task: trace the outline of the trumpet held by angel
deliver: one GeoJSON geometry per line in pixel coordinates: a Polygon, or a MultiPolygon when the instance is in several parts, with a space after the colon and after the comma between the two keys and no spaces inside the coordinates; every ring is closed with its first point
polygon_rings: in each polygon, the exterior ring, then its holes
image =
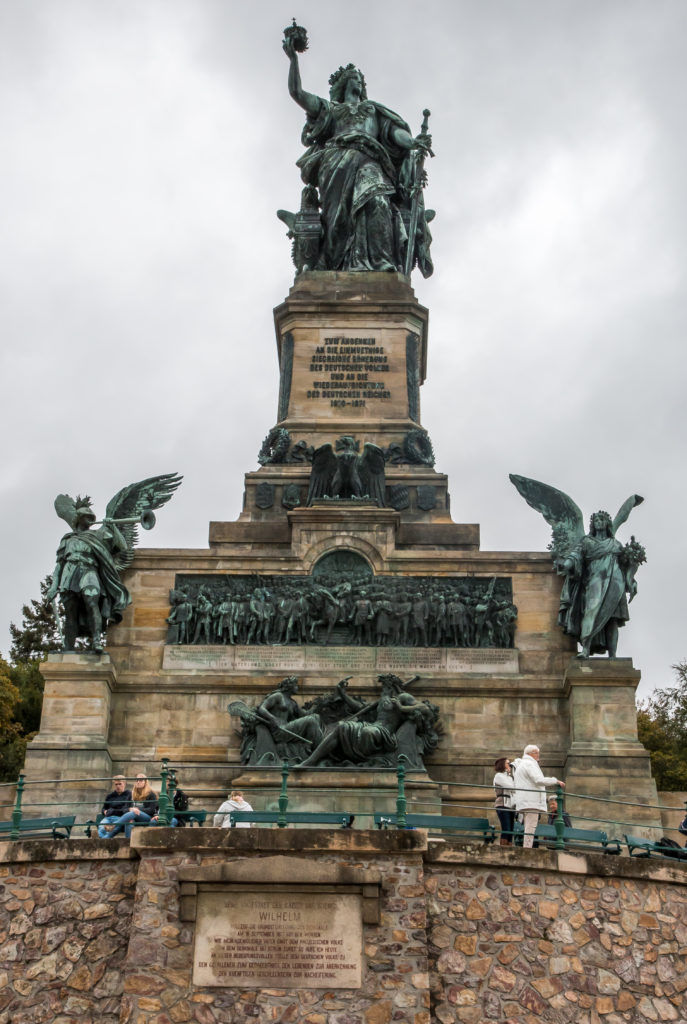
{"type": "Polygon", "coordinates": [[[124,611],[131,602],[131,596],[119,575],[131,565],[138,540],[138,525],[149,531],[155,524],[154,512],[167,502],[182,481],[182,476],[172,473],[148,478],[122,488],[108,503],[105,517],[97,522],[90,496],[57,495],[54,505],[57,515],[68,523],[71,531],[62,537],[47,598],[54,602],[59,597],[64,610],[64,622],[61,630],[64,651],[74,651],[77,639],[83,638],[94,652],[102,653],[102,638],[108,624],[120,622],[124,611]]]}
{"type": "Polygon", "coordinates": [[[556,570],[564,579],[561,595],[558,622],[564,633],[574,638],[581,646],[581,657],[606,653],[612,658],[616,656],[619,630],[629,619],[629,604],[638,592],[635,574],[639,565],[646,561],[646,552],[633,536],[625,545],[616,539],[616,532],[627,520],[632,510],[645,500],[639,495],[631,495],[622,505],[613,519],[607,511],[597,511],[590,516],[589,531],[585,533],[583,514],[577,504],[566,494],[551,486],[526,477],[510,474],[510,480],[532,508],[541,513],[552,529],[552,540],[549,545],[556,570]]]}

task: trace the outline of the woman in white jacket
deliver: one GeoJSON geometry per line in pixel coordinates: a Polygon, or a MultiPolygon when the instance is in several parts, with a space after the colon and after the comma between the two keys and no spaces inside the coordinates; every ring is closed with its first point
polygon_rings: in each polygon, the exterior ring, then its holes
{"type": "Polygon", "coordinates": [[[523,848],[532,848],[535,830],[541,813],[546,811],[546,787],[558,785],[564,787],[565,783],[554,777],[544,776],[539,765],[540,751],[536,745],[529,745],[524,748],[523,757],[515,764],[515,803],[518,813],[523,815],[524,831],[523,848]]]}

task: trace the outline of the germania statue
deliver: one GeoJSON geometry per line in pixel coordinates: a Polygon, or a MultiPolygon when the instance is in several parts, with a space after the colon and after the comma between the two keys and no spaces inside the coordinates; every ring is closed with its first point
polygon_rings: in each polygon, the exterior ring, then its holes
{"type": "MultiPolygon", "coordinates": [[[[167,503],[183,478],[175,474],[164,474],[123,487],[111,500],[98,530],[90,529],[97,523],[89,496],[73,498],[65,494],[58,495],[54,502],[57,515],[69,524],[72,531],[63,536],[57,551],[57,559],[47,599],[54,602],[59,594],[64,610],[64,623],[62,631],[63,651],[73,651],[77,638],[85,638],[94,652],[101,653],[103,635],[109,623],[118,623],[132,599],[119,574],[131,564],[138,537],[137,524],[148,530],[155,525],[154,510],[167,503]]],[[[56,606],[56,617],[59,625],[59,613],[56,606]]]]}
{"type": "Polygon", "coordinates": [[[422,165],[426,154],[433,155],[427,127],[428,110],[419,135],[413,138],[407,123],[389,108],[368,99],[364,76],[352,63],[338,69],[330,78],[329,100],[303,90],[297,54],[307,48],[306,30],[294,24],[285,30],[283,47],[290,62],[288,85],[291,97],[306,111],[307,119],[301,138],[308,151],[297,161],[305,185],[299,214],[278,210],[278,215],[287,225],[294,240],[294,261],[299,273],[303,270],[358,271],[397,271],[408,275],[416,264],[425,278],[433,272],[429,249],[431,240],[428,224],[435,212],[425,210],[421,191],[427,179],[422,165]]]}

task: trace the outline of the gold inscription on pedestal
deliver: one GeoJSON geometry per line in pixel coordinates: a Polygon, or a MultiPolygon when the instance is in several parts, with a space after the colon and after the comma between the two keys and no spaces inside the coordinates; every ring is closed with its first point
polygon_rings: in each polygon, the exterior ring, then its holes
{"type": "Polygon", "coordinates": [[[236,669],[255,669],[282,671],[300,670],[304,668],[305,660],[305,652],[303,647],[261,647],[239,646],[236,648],[235,665],[236,669]]]}
{"type": "Polygon", "coordinates": [[[362,983],[362,916],[361,897],[354,894],[251,892],[215,891],[198,893],[193,976],[193,985],[242,988],[359,988],[362,983]]]}
{"type": "Polygon", "coordinates": [[[164,648],[162,669],[170,671],[192,671],[196,670],[215,671],[229,671],[233,669],[235,659],[234,648],[225,646],[175,646],[169,645],[164,648]]]}
{"type": "Polygon", "coordinates": [[[422,672],[443,670],[445,662],[445,652],[439,648],[384,648],[377,651],[377,670],[384,672],[395,672],[418,671],[422,672]]]}
{"type": "Polygon", "coordinates": [[[210,672],[239,673],[249,670],[279,673],[306,671],[352,674],[369,672],[472,673],[515,674],[519,672],[518,650],[487,648],[475,649],[449,648],[322,646],[293,645],[289,646],[257,646],[166,646],[163,655],[163,670],[171,672],[210,672]]]}
{"type": "Polygon", "coordinates": [[[305,666],[307,670],[334,671],[351,674],[359,671],[374,670],[375,666],[375,650],[371,648],[345,646],[326,648],[305,648],[306,660],[305,666]]]}
{"type": "Polygon", "coordinates": [[[321,338],[321,343],[315,346],[310,358],[309,369],[310,377],[306,398],[313,401],[322,399],[329,400],[330,406],[337,408],[363,408],[380,404],[391,399],[388,374],[390,370],[389,356],[378,337],[349,337],[332,335],[321,338]]]}
{"type": "Polygon", "coordinates": [[[448,672],[465,673],[484,673],[491,672],[497,674],[517,674],[519,670],[518,650],[512,649],[480,648],[482,649],[448,649],[446,668],[448,672]]]}

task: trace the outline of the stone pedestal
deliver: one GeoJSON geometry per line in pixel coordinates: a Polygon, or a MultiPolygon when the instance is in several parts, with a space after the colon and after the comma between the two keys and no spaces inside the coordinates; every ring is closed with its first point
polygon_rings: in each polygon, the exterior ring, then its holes
{"type": "Polygon", "coordinates": [[[387,504],[405,512],[405,521],[450,524],[447,476],[435,472],[431,443],[421,424],[420,388],[426,376],[428,311],[418,303],[406,277],[393,273],[306,272],[298,276],[285,301],[274,309],[280,376],[280,390],[276,424],[268,434],[259,472],[247,474],[244,504],[241,520],[283,522],[287,510],[306,504],[312,451],[345,435],[353,436],[361,452],[368,441],[388,452],[386,471],[387,504]]]}
{"type": "Polygon", "coordinates": [[[47,816],[53,809],[58,813],[54,786],[45,787],[33,784],[43,780],[67,780],[90,779],[88,783],[64,782],[58,788],[59,814],[76,813],[79,820],[84,820],[100,809],[103,795],[111,789],[112,762],[108,745],[112,693],[116,680],[116,672],[108,654],[51,653],[40,669],[45,681],[40,730],[27,747],[25,769],[27,785],[24,802],[25,813],[30,816],[47,816]],[[93,795],[93,805],[70,806],[70,799],[86,801],[93,795]]]}
{"type": "Polygon", "coordinates": [[[629,658],[574,658],[570,662],[565,675],[565,693],[569,700],[570,745],[565,762],[566,787],[571,792],[622,801],[622,804],[571,798],[568,809],[579,827],[599,827],[611,833],[639,832],[655,838],[654,829],[660,830],[660,811],[644,805],[658,804],[656,786],[651,774],[649,754],[638,739],[635,694],[641,675],[629,658]],[[607,826],[603,819],[646,823],[644,829],[607,826]],[[593,820],[583,821],[582,816],[593,820]]]}
{"type": "Polygon", "coordinates": [[[287,429],[301,431],[317,446],[334,431],[372,435],[383,431],[378,443],[389,443],[390,430],[401,440],[404,432],[420,424],[419,388],[425,377],[428,311],[417,302],[408,280],[398,273],[301,273],[284,302],[274,310],[280,365],[279,423],[287,429]]]}
{"type": "MultiPolygon", "coordinates": [[[[306,770],[292,769],[288,778],[289,810],[301,812],[346,812],[356,815],[355,828],[374,829],[374,813],[396,813],[398,784],[396,771],[352,769],[348,770],[306,770]]],[[[281,769],[247,769],[232,782],[232,789],[242,789],[255,809],[274,811],[279,809],[278,800],[281,787],[281,769]]],[[[431,814],[441,814],[442,801],[441,797],[446,788],[432,781],[426,772],[408,772],[405,781],[405,792],[408,812],[431,814]]]]}

